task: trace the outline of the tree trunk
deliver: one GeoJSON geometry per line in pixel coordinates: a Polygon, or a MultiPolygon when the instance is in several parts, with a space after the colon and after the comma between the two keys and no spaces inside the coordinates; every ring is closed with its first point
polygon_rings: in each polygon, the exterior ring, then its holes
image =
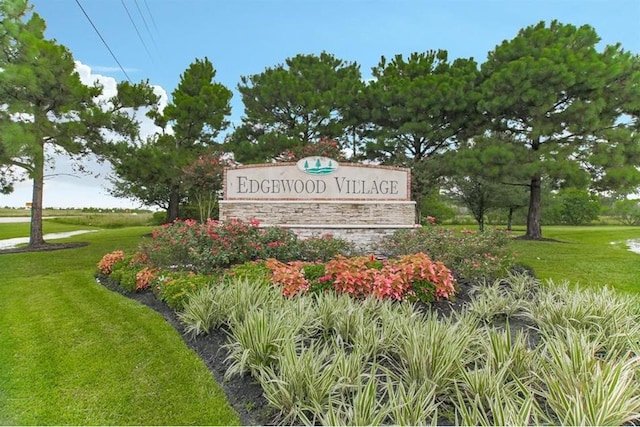
{"type": "MultiPolygon", "coordinates": [[[[45,146],[44,138],[39,138],[39,145],[37,150],[34,154],[33,163],[33,169],[30,174],[33,180],[32,193],[31,219],[30,228],[30,238],[28,247],[33,248],[45,245],[43,234],[42,220],[43,198],[44,174],[44,166],[45,156],[44,152],[45,146]]],[[[39,123],[39,115],[35,114],[35,122],[39,123]]]]}
{"type": "Polygon", "coordinates": [[[512,207],[509,208],[508,216],[507,227],[507,231],[512,231],[512,227],[514,208],[512,207]]]}
{"type": "Polygon", "coordinates": [[[31,217],[29,247],[38,247],[44,245],[42,222],[43,199],[44,169],[43,158],[41,159],[36,158],[34,163],[31,217]]]}
{"type": "Polygon", "coordinates": [[[177,188],[172,188],[171,190],[169,204],[167,212],[167,222],[172,222],[176,220],[179,216],[179,212],[180,196],[177,188]]]}
{"type": "Polygon", "coordinates": [[[529,210],[528,210],[526,238],[539,240],[542,239],[541,220],[541,178],[540,174],[536,174],[531,178],[530,193],[529,210]]]}

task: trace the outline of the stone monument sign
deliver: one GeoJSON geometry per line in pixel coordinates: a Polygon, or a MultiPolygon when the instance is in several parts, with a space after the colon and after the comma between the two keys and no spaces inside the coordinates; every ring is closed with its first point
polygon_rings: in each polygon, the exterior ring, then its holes
{"type": "Polygon", "coordinates": [[[238,218],[242,220],[257,219],[265,226],[275,225],[290,228],[302,238],[315,234],[329,234],[352,241],[363,247],[380,237],[401,228],[413,228],[415,224],[415,203],[410,198],[410,169],[393,167],[338,162],[327,157],[306,157],[295,163],[277,163],[241,166],[225,169],[223,198],[220,202],[220,219],[238,218]]]}

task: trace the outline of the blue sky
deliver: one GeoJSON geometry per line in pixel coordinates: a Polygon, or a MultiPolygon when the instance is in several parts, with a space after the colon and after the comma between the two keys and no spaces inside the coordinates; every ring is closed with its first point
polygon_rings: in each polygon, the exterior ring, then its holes
{"type": "MultiPolygon", "coordinates": [[[[216,80],[234,91],[242,76],[259,73],[297,54],[328,52],[341,59],[358,62],[365,79],[381,57],[438,49],[447,49],[450,58],[472,57],[482,64],[488,52],[504,40],[514,38],[520,28],[553,19],[576,25],[588,24],[594,27],[605,44],[621,43],[626,50],[640,54],[640,0],[307,0],[32,0],[35,10],[47,23],[47,36],[68,47],[76,60],[90,67],[92,72],[122,80],[126,78],[78,5],[82,5],[132,81],[148,80],[170,92],[177,86],[182,72],[197,58],[209,57],[217,71],[216,80]]],[[[79,206],[126,206],[129,202],[120,203],[105,196],[106,191],[102,189],[73,203],[79,206]]],[[[21,206],[30,198],[30,189],[20,186],[20,196],[0,196],[0,205],[21,206]]],[[[45,206],[69,206],[69,199],[55,197],[54,190],[45,189],[45,206]]],[[[242,104],[238,94],[234,92],[232,119],[236,123],[242,115],[242,104]]],[[[102,187],[105,182],[83,179],[82,186],[102,187]]]]}

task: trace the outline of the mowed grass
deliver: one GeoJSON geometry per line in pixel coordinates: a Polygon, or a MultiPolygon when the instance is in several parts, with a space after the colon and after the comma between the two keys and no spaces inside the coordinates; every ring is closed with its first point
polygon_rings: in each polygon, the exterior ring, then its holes
{"type": "Polygon", "coordinates": [[[241,421],[228,404],[222,391],[200,358],[185,345],[180,336],[161,316],[144,306],[108,290],[96,283],[93,276],[97,261],[106,253],[116,249],[133,250],[150,227],[131,227],[82,235],[66,240],[91,242],[89,246],[75,249],[36,253],[0,254],[0,424],[5,425],[237,425],[241,421]]]}
{"type": "MultiPolygon", "coordinates": [[[[239,424],[238,416],[228,405],[222,392],[201,360],[185,346],[177,332],[158,315],[144,306],[109,291],[95,283],[93,276],[97,261],[106,253],[118,248],[131,252],[151,227],[131,227],[81,235],[66,240],[91,242],[88,247],[50,252],[0,255],[0,424],[75,425],[130,425],[239,424]]],[[[587,227],[543,227],[544,236],[559,242],[513,241],[519,262],[532,267],[539,278],[596,287],[607,284],[617,289],[636,293],[640,292],[640,255],[629,252],[624,243],[627,239],[640,238],[640,227],[591,226],[587,227]]],[[[0,238],[28,236],[28,224],[0,224],[0,238]],[[27,233],[19,232],[17,226],[23,226],[27,233]]],[[[84,225],[55,224],[45,220],[45,232],[66,231],[89,228],[84,225]]],[[[516,228],[515,236],[525,231],[516,228]]]]}
{"type": "MultiPolygon", "coordinates": [[[[556,283],[561,283],[566,280],[576,285],[594,287],[608,285],[616,289],[627,292],[640,293],[640,255],[630,251],[624,242],[630,239],[640,239],[640,227],[618,226],[589,226],[579,227],[557,226],[544,226],[543,237],[557,241],[537,241],[515,240],[513,246],[518,255],[517,261],[533,268],[537,277],[543,279],[551,279],[556,283]]],[[[515,236],[524,234],[524,229],[517,228],[513,231],[515,236]]]]}

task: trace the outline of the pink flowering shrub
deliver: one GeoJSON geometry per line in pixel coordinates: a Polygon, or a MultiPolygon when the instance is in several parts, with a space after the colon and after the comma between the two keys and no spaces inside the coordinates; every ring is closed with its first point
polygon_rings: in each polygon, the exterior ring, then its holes
{"type": "Polygon", "coordinates": [[[140,249],[152,267],[189,271],[206,274],[253,260],[273,258],[283,261],[289,261],[319,257],[326,260],[337,253],[349,251],[351,247],[344,241],[327,236],[299,241],[292,231],[281,227],[261,227],[257,220],[243,221],[232,219],[226,221],[208,220],[203,224],[193,220],[181,220],[153,229],[152,238],[141,245],[140,249]]]}
{"type": "Polygon", "coordinates": [[[293,296],[306,293],[310,290],[328,289],[328,283],[336,293],[345,293],[355,298],[365,298],[371,296],[381,299],[407,300],[429,302],[436,300],[452,298],[455,294],[455,280],[450,270],[442,262],[433,262],[424,252],[383,261],[377,260],[373,255],[348,258],[340,255],[324,264],[324,269],[318,268],[323,264],[297,261],[285,263],[272,259],[267,260],[265,266],[272,271],[272,282],[281,287],[284,296],[293,296]],[[315,275],[309,278],[311,272],[315,275]],[[321,277],[319,271],[324,273],[321,277]]]}
{"type": "Polygon", "coordinates": [[[442,262],[454,271],[459,278],[474,280],[485,278],[493,278],[500,277],[506,270],[514,265],[515,255],[510,248],[511,235],[505,230],[489,230],[482,232],[463,229],[459,231],[435,225],[428,225],[414,230],[398,230],[391,236],[383,239],[377,247],[381,252],[390,257],[420,253],[428,254],[431,259],[442,262]]]}
{"type": "Polygon", "coordinates": [[[141,251],[145,253],[151,265],[158,268],[166,267],[176,270],[192,271],[207,274],[220,269],[260,258],[275,257],[281,259],[292,259],[291,248],[295,246],[296,237],[290,230],[274,227],[260,228],[258,221],[253,220],[246,222],[235,219],[220,221],[210,219],[203,223],[192,220],[178,221],[153,229],[152,239],[141,244],[141,251]]]}

